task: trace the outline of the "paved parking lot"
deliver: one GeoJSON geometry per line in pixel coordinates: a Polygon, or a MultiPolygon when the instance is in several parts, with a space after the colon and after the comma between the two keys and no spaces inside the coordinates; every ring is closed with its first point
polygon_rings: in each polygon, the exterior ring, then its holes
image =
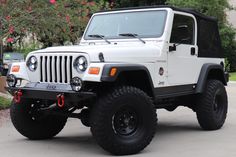
{"type": "MultiPolygon", "coordinates": [[[[151,144],[143,151],[135,156],[162,157],[197,157],[201,156],[206,157],[236,157],[236,84],[232,83],[227,87],[229,98],[229,111],[226,123],[222,129],[217,131],[202,131],[197,122],[195,114],[190,109],[181,107],[174,112],[168,112],[164,110],[158,111],[159,123],[158,129],[156,130],[156,134],[151,144]]],[[[62,157],[107,156],[111,155],[101,149],[95,142],[92,137],[88,128],[82,126],[79,120],[74,119],[70,119],[62,132],[56,137],[54,139],[42,141],[29,141],[18,133],[13,127],[8,118],[5,119],[0,126],[0,157],[62,157]]],[[[3,113],[6,118],[8,113],[3,113]]]]}

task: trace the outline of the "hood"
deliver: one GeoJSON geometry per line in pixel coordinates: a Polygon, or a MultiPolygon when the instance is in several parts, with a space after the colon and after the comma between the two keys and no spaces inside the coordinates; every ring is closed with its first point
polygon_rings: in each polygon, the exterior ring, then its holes
{"type": "Polygon", "coordinates": [[[157,43],[155,44],[145,43],[147,44],[139,43],[120,44],[115,43],[117,44],[97,45],[82,45],[68,46],[52,47],[32,52],[31,54],[36,53],[47,53],[45,52],[54,53],[87,53],[89,56],[90,62],[99,62],[99,53],[103,53],[104,58],[106,63],[107,62],[119,62],[126,63],[124,62],[131,63],[138,63],[143,62],[141,63],[155,62],[155,58],[161,55],[160,52],[160,47],[158,47],[157,43]]]}

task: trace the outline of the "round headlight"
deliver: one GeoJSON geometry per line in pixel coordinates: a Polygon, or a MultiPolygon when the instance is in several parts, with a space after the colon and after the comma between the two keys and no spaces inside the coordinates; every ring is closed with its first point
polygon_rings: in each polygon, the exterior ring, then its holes
{"type": "Polygon", "coordinates": [[[77,58],[76,59],[74,62],[74,68],[79,72],[83,72],[87,69],[88,65],[88,61],[87,60],[84,56],[81,56],[77,58]]]}
{"type": "Polygon", "coordinates": [[[16,79],[15,75],[11,74],[7,76],[7,80],[6,80],[9,87],[15,87],[17,83],[17,77],[16,79]]]}
{"type": "Polygon", "coordinates": [[[71,79],[70,83],[72,90],[77,92],[81,90],[83,85],[83,81],[78,77],[75,77],[71,79]]]}
{"type": "Polygon", "coordinates": [[[27,66],[29,69],[29,70],[33,72],[34,71],[37,69],[38,61],[37,63],[37,58],[35,56],[31,56],[28,60],[27,62],[27,66]]]}

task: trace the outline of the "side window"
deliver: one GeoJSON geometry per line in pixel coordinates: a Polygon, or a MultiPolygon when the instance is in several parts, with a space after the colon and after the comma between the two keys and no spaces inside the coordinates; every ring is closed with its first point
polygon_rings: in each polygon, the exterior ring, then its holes
{"type": "Polygon", "coordinates": [[[174,43],[187,44],[193,45],[194,43],[194,26],[195,28],[194,19],[192,17],[181,15],[175,14],[174,17],[173,25],[172,30],[171,36],[170,43],[174,43]]]}
{"type": "Polygon", "coordinates": [[[220,37],[219,35],[218,26],[216,21],[212,21],[203,19],[200,19],[198,23],[198,42],[197,40],[199,51],[198,56],[201,57],[208,57],[223,58],[221,43],[220,37]]]}

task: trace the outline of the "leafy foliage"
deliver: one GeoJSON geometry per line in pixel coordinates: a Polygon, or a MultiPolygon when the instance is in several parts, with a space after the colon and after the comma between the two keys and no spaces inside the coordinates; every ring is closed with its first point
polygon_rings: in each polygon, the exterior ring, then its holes
{"type": "Polygon", "coordinates": [[[230,73],[230,81],[236,81],[236,72],[232,73],[230,73]]]}
{"type": "Polygon", "coordinates": [[[9,99],[5,99],[7,98],[0,97],[0,110],[3,109],[9,108],[11,103],[11,100],[9,99]]]}
{"type": "Polygon", "coordinates": [[[222,25],[221,29],[220,30],[221,38],[222,42],[222,46],[225,53],[225,57],[227,58],[228,62],[228,71],[236,71],[236,47],[235,34],[236,36],[235,29],[231,27],[233,26],[227,25],[222,25]]]}
{"type": "Polygon", "coordinates": [[[10,44],[18,42],[22,42],[23,38],[30,34],[34,37],[40,42],[44,44],[43,47],[51,46],[54,44],[63,45],[65,41],[69,41],[73,43],[77,41],[78,37],[82,34],[85,27],[89,19],[90,14],[103,8],[108,8],[108,4],[104,1],[94,2],[90,2],[86,0],[42,0],[38,1],[28,0],[5,0],[5,2],[1,2],[0,6],[1,20],[1,36],[6,39],[6,43],[10,44]]]}

